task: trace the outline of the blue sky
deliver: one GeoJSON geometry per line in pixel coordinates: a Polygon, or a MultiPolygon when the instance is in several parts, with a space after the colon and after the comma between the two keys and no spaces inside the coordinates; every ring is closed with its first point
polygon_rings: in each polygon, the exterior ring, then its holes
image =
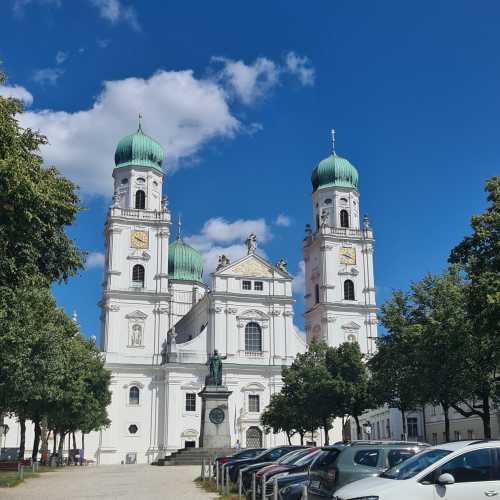
{"type": "Polygon", "coordinates": [[[163,144],[168,155],[165,188],[174,217],[182,213],[186,238],[203,250],[209,268],[221,250],[237,257],[248,228],[257,231],[264,254],[273,261],[285,256],[292,273],[298,275],[296,322],[301,327],[302,302],[300,287],[301,244],[305,224],[311,221],[310,174],[314,166],[330,152],[330,128],[337,128],[337,153],[350,159],[360,173],[361,211],[369,214],[376,237],[375,262],[379,304],[394,288],[405,287],[428,271],[437,272],[443,268],[450,250],[469,230],[469,217],[485,208],[484,180],[499,173],[497,148],[500,124],[499,80],[500,10],[499,2],[431,1],[313,1],[197,2],[104,0],[7,0],[2,4],[0,57],[9,76],[8,86],[0,92],[19,95],[28,105],[22,124],[41,128],[51,142],[43,157],[80,185],[84,211],[70,232],[80,247],[91,253],[88,270],[55,290],[58,301],[70,314],[76,308],[84,333],[99,335],[99,301],[102,277],[103,226],[110,199],[114,148],[119,138],[137,128],[137,113],[144,113],[144,130],[163,144]]]}

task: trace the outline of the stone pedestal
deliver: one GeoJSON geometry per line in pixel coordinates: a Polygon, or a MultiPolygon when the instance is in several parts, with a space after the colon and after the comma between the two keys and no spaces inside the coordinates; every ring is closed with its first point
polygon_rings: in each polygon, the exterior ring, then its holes
{"type": "Polygon", "coordinates": [[[198,394],[202,400],[201,424],[200,441],[199,446],[203,448],[230,448],[231,443],[230,438],[230,434],[228,404],[228,398],[232,392],[228,390],[226,386],[218,386],[208,385],[198,394]]]}

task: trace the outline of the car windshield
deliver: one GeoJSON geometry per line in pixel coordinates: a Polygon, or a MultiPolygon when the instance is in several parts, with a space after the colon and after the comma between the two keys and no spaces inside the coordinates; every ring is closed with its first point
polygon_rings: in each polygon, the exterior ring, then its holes
{"type": "Polygon", "coordinates": [[[316,451],[310,452],[308,453],[303,456],[302,456],[297,460],[293,464],[299,466],[306,465],[311,462],[316,457],[319,452],[319,450],[314,450],[316,451]]]}
{"type": "Polygon", "coordinates": [[[403,480],[408,479],[414,477],[414,476],[450,453],[451,451],[443,449],[432,449],[421,452],[389,469],[379,476],[388,479],[403,480]]]}
{"type": "Polygon", "coordinates": [[[297,450],[299,451],[294,451],[287,454],[281,458],[278,462],[280,464],[291,464],[295,462],[295,460],[308,451],[304,450],[297,450]]]}

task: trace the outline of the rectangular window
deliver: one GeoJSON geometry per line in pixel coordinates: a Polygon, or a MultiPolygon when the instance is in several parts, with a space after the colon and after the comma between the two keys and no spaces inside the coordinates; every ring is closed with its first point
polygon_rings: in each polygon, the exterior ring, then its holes
{"type": "Polygon", "coordinates": [[[468,430],[467,433],[468,439],[470,440],[474,439],[474,431],[472,430],[468,430]]]}
{"type": "Polygon", "coordinates": [[[251,285],[251,281],[245,280],[243,280],[242,285],[242,289],[245,290],[250,290],[252,289],[251,285]]]}
{"type": "Polygon", "coordinates": [[[186,393],[185,406],[186,411],[188,412],[192,412],[196,411],[196,394],[192,393],[186,393]]]}
{"type": "Polygon", "coordinates": [[[414,438],[418,436],[418,427],[417,418],[415,417],[411,417],[407,418],[407,429],[408,435],[410,438],[414,438]]]}
{"type": "Polygon", "coordinates": [[[461,435],[459,431],[454,431],[454,439],[455,441],[459,441],[461,439],[461,435]]]}
{"type": "Polygon", "coordinates": [[[438,444],[437,442],[438,436],[437,438],[437,433],[433,433],[432,436],[432,441],[433,445],[437,445],[438,444]]]}
{"type": "Polygon", "coordinates": [[[390,419],[387,419],[386,424],[386,436],[389,440],[391,438],[391,434],[390,419]]]}
{"type": "Polygon", "coordinates": [[[263,282],[259,281],[255,281],[254,284],[254,290],[259,291],[263,291],[263,282]]]}
{"type": "Polygon", "coordinates": [[[248,401],[249,405],[249,412],[257,413],[260,412],[260,400],[259,395],[249,395],[248,401]]]}

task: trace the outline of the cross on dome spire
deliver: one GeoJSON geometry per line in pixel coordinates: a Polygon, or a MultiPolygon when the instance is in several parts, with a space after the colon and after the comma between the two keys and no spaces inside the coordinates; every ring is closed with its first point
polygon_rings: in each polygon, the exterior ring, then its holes
{"type": "Polygon", "coordinates": [[[335,155],[335,136],[336,132],[335,129],[331,129],[332,148],[333,155],[334,153],[335,155]]]}
{"type": "Polygon", "coordinates": [[[138,132],[142,132],[142,121],[143,117],[142,113],[139,113],[138,118],[138,132]]]}

